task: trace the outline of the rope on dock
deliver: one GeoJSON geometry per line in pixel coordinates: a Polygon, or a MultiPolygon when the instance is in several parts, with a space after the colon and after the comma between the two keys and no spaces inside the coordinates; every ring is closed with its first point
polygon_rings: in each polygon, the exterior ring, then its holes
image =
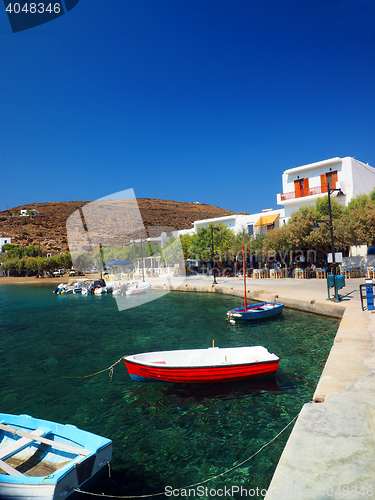
{"type": "MultiPolygon", "coordinates": [[[[249,461],[279,437],[298,417],[302,410],[280,431],[280,432],[258,450],[246,459],[223,472],[219,474],[197,483],[183,487],[174,489],[179,491],[185,490],[196,487],[225,475],[230,472],[240,467],[244,464],[249,461]]],[[[83,491],[79,488],[75,488],[74,491],[83,494],[105,498],[129,499],[146,498],[154,497],[158,496],[165,495],[165,491],[157,493],[133,496],[123,496],[109,495],[94,493],[83,491]]]]}

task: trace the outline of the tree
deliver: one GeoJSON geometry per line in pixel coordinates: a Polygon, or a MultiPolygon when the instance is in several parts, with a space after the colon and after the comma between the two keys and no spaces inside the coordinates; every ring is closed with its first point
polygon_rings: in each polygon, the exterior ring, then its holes
{"type": "Polygon", "coordinates": [[[167,244],[162,251],[163,256],[164,260],[167,265],[180,265],[184,269],[184,253],[182,249],[181,243],[179,238],[171,238],[167,244]]]}
{"type": "Polygon", "coordinates": [[[198,228],[197,233],[193,234],[189,242],[190,244],[188,251],[189,258],[193,258],[203,262],[211,261],[212,253],[212,240],[213,238],[214,254],[214,261],[218,261],[225,262],[228,257],[228,253],[232,247],[234,236],[233,232],[225,226],[220,224],[218,226],[211,223],[208,228],[198,228]]]}
{"type": "Polygon", "coordinates": [[[79,255],[75,261],[75,266],[76,270],[80,271],[84,271],[86,269],[90,269],[93,265],[93,261],[92,257],[87,254],[83,253],[79,255]]]}
{"type": "Polygon", "coordinates": [[[31,245],[29,246],[24,248],[22,253],[23,253],[24,256],[29,257],[38,257],[40,252],[39,246],[37,245],[31,245]]]}
{"type": "Polygon", "coordinates": [[[2,248],[6,253],[5,258],[9,258],[12,259],[17,258],[21,258],[22,256],[22,250],[20,246],[19,245],[11,244],[3,244],[2,248]]]}
{"type": "Polygon", "coordinates": [[[372,200],[371,197],[367,197],[367,199],[362,196],[360,200],[354,199],[352,203],[349,204],[345,216],[345,226],[344,230],[349,233],[351,240],[351,244],[356,245],[366,244],[368,246],[373,246],[375,242],[375,200],[372,200]]]}
{"type": "Polygon", "coordinates": [[[72,266],[72,259],[70,253],[71,252],[65,252],[64,254],[60,254],[55,257],[55,258],[58,263],[59,267],[65,268],[66,269],[70,269],[72,266]]]}

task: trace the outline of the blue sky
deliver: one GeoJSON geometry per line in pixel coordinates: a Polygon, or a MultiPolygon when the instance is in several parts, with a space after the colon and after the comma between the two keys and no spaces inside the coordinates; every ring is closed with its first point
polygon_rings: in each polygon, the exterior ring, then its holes
{"type": "Polygon", "coordinates": [[[282,191],[281,176],[285,169],[337,156],[352,156],[375,167],[374,113],[375,107],[375,2],[371,0],[113,0],[81,0],[76,7],[56,20],[29,30],[13,34],[4,8],[0,12],[0,92],[1,96],[0,133],[1,210],[34,202],[84,200],[91,201],[122,190],[133,188],[137,197],[208,203],[222,208],[253,213],[265,208],[277,208],[275,194],[282,191]]]}

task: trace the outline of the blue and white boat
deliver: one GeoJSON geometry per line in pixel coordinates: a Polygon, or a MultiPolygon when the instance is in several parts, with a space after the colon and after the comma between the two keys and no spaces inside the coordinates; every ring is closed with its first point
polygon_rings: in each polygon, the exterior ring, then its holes
{"type": "Polygon", "coordinates": [[[26,415],[13,415],[0,413],[0,499],[5,500],[53,500],[69,498],[75,494],[77,489],[86,490],[106,469],[112,457],[112,441],[89,432],[81,430],[70,424],[61,424],[39,419],[26,415]]]}
{"type": "Polygon", "coordinates": [[[279,303],[264,302],[256,305],[247,305],[247,307],[241,307],[231,310],[227,312],[228,319],[232,322],[236,320],[256,320],[268,318],[282,313],[284,305],[285,304],[279,303]]]}
{"type": "Polygon", "coordinates": [[[243,254],[243,265],[244,287],[244,307],[233,309],[227,312],[227,316],[231,323],[235,323],[235,319],[242,320],[258,320],[268,318],[282,313],[284,304],[280,303],[264,302],[259,304],[253,305],[247,305],[246,282],[246,266],[244,246],[242,246],[243,254]]]}

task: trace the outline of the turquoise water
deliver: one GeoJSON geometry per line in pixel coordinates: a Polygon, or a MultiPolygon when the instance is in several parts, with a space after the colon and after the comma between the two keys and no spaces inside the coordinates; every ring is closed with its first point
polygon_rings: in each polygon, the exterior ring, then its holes
{"type": "MultiPolygon", "coordinates": [[[[166,486],[177,488],[195,484],[222,473],[248,458],[281,431],[299,412],[303,404],[311,399],[338,327],[337,321],[327,318],[285,309],[281,317],[254,324],[240,323],[233,325],[226,320],[226,310],[242,305],[240,298],[216,294],[172,293],[145,305],[119,312],[112,296],[53,295],[50,285],[1,285],[0,290],[0,374],[1,413],[29,414],[35,417],[71,424],[112,439],[114,443],[111,480],[104,478],[92,491],[113,495],[139,495],[163,492],[166,486]],[[212,346],[213,339],[219,348],[261,344],[281,358],[279,370],[275,377],[211,385],[189,385],[131,382],[123,361],[115,365],[112,380],[108,371],[89,377],[85,377],[109,367],[124,355],[157,350],[204,348],[212,346]]],[[[201,486],[213,490],[226,487],[267,488],[292,427],[291,425],[280,437],[249,461],[232,471],[201,486]]],[[[199,498],[213,498],[198,489],[199,498]]]]}

